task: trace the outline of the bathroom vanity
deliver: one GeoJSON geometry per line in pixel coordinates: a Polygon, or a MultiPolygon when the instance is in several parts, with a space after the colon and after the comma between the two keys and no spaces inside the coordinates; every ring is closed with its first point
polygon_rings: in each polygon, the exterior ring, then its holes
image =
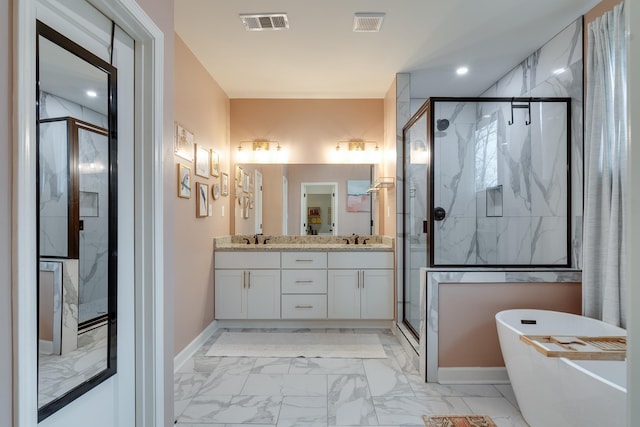
{"type": "Polygon", "coordinates": [[[394,316],[394,256],[392,239],[378,236],[366,236],[366,240],[352,236],[232,236],[214,239],[214,260],[215,318],[233,320],[251,319],[256,320],[278,319],[287,320],[333,320],[356,319],[391,320],[394,316]]]}

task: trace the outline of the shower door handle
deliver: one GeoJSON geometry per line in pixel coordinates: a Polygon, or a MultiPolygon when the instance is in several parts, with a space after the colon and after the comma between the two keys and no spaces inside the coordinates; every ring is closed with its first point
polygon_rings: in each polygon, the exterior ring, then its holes
{"type": "Polygon", "coordinates": [[[439,221],[440,221],[444,220],[446,216],[446,212],[444,208],[440,207],[436,207],[434,210],[434,220],[439,221]]]}

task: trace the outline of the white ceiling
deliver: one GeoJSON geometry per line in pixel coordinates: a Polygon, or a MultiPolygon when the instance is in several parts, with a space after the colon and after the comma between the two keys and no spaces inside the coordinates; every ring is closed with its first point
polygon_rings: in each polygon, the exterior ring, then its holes
{"type": "Polygon", "coordinates": [[[598,0],[262,0],[175,0],[175,30],[230,98],[383,98],[396,73],[411,73],[411,98],[426,98],[430,96],[476,96],[573,21],[597,4],[598,0]],[[238,15],[242,13],[282,13],[288,13],[290,29],[285,31],[246,32],[238,15]],[[380,33],[352,33],[353,15],[357,12],[386,12],[380,33]],[[457,76],[454,69],[465,64],[471,71],[464,77],[457,76]]]}

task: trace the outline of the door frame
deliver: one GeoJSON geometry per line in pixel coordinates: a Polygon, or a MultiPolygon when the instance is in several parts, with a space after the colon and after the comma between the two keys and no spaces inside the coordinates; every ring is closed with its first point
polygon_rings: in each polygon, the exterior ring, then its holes
{"type": "MultiPolygon", "coordinates": [[[[141,213],[134,218],[136,267],[135,271],[136,401],[136,426],[163,425],[165,420],[165,370],[165,353],[163,231],[163,132],[164,34],[134,0],[89,0],[92,4],[110,18],[135,40],[135,78],[134,109],[136,117],[134,148],[136,211],[141,213]]],[[[14,426],[37,426],[37,339],[37,313],[36,270],[36,199],[36,116],[34,107],[36,64],[36,0],[31,0],[13,1],[14,42],[13,85],[13,155],[12,216],[14,220],[12,236],[12,257],[13,381],[13,413],[14,426]]]]}
{"type": "Polygon", "coordinates": [[[301,203],[300,218],[300,235],[305,235],[307,234],[305,217],[307,217],[307,200],[306,195],[309,187],[321,187],[330,186],[333,188],[332,199],[332,235],[338,235],[338,182],[301,182],[301,188],[300,199],[301,203]]]}

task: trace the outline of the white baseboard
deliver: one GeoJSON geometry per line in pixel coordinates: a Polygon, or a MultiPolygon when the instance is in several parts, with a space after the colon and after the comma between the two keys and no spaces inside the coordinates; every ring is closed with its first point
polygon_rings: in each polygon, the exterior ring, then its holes
{"type": "Polygon", "coordinates": [[[458,367],[454,368],[438,368],[438,383],[443,384],[506,384],[510,383],[506,368],[502,367],[458,367]]]}
{"type": "Polygon", "coordinates": [[[218,321],[214,320],[191,342],[181,351],[174,357],[174,373],[177,373],[182,367],[193,355],[215,332],[218,328],[218,321]]]}
{"type": "Polygon", "coordinates": [[[53,341],[39,339],[39,353],[49,355],[53,353],[53,341]]]}

